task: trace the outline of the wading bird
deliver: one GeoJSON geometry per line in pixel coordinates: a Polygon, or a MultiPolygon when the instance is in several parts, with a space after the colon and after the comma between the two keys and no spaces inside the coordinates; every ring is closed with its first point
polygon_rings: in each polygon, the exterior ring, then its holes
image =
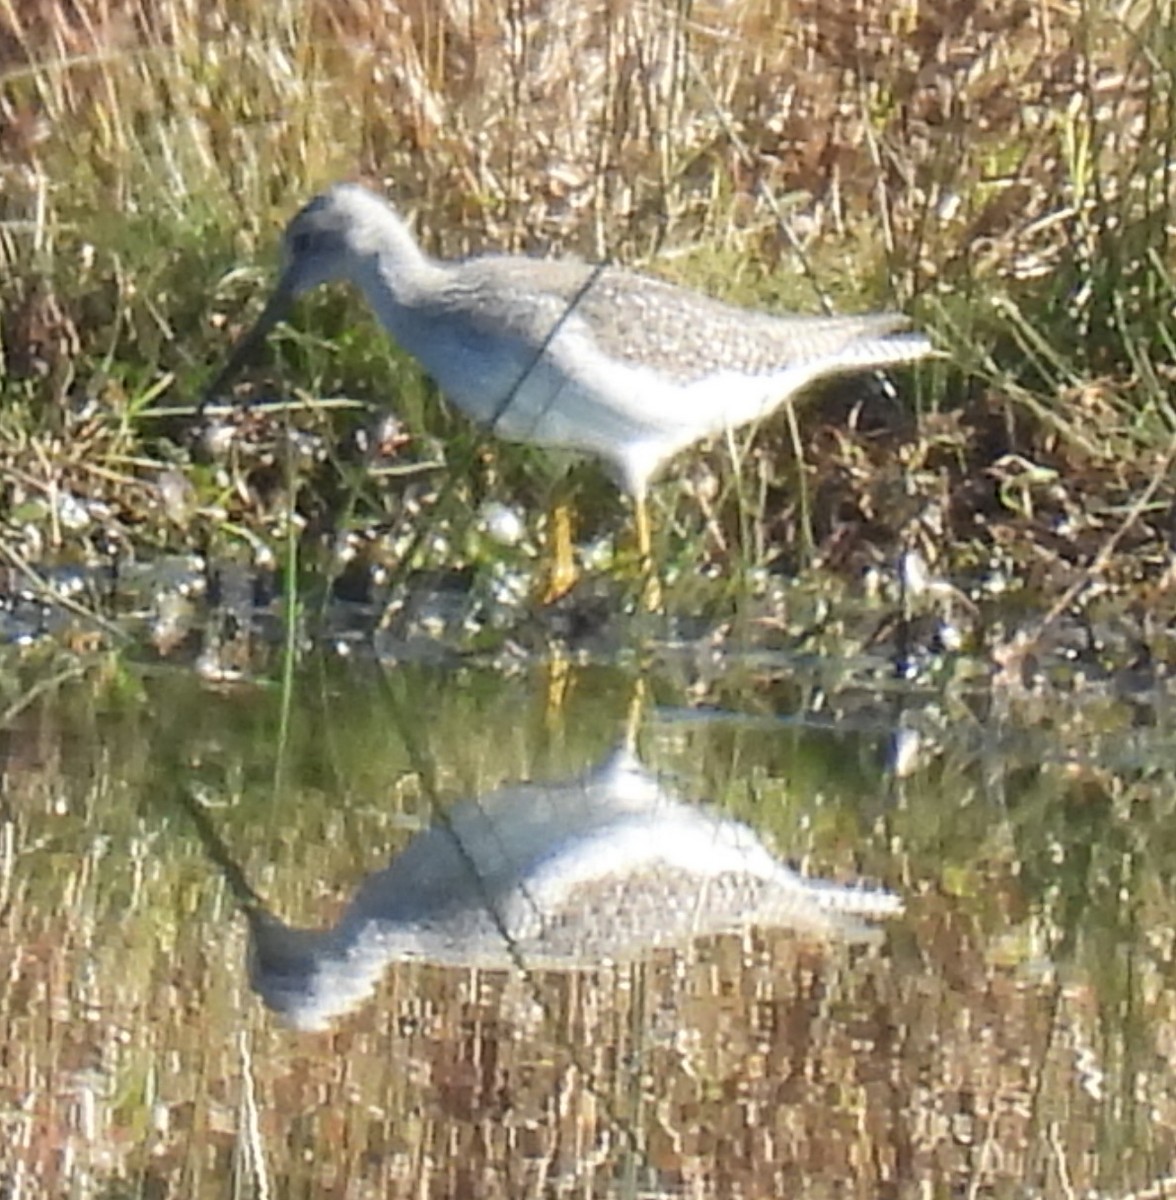
{"type": "MultiPolygon", "coordinates": [[[[381,197],[356,184],[338,184],[312,199],[289,223],[284,240],[284,266],[272,298],[208,390],[211,397],[223,389],[300,293],[329,281],[344,280],[358,286],[390,335],[421,364],[452,403],[483,428],[504,439],[590,455],[601,462],[635,507],[636,540],[650,604],[658,606],[646,496],[651,479],[672,455],[701,439],[762,420],[817,379],[911,362],[931,353],[931,342],[898,313],[839,316],[777,316],[741,309],[653,277],[616,267],[511,255],[487,255],[459,261],[439,261],[423,253],[404,221],[381,197]]],[[[566,513],[555,525],[559,547],[548,594],[556,594],[573,579],[566,513]]]]}

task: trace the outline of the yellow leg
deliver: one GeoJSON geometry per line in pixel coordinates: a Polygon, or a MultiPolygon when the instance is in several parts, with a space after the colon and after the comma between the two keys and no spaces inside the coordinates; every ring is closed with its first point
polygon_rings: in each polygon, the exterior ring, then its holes
{"type": "Polygon", "coordinates": [[[634,497],[635,517],[635,528],[640,569],[642,578],[642,603],[647,612],[659,612],[663,606],[663,599],[659,580],[656,573],[653,560],[651,528],[646,497],[642,494],[634,497]]]}
{"type": "Polygon", "coordinates": [[[551,508],[548,519],[548,567],[545,585],[540,597],[542,603],[547,604],[554,602],[569,592],[578,579],[573,553],[570,509],[563,500],[558,500],[551,508]]]}

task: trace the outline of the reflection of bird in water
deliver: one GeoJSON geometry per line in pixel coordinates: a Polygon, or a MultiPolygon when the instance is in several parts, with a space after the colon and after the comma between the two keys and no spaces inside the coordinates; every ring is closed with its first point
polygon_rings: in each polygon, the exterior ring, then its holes
{"type": "Polygon", "coordinates": [[[457,805],[384,868],[363,881],[336,926],[322,931],[291,929],[264,910],[251,893],[243,897],[251,917],[253,985],[268,1005],[302,1027],[316,1027],[365,999],[389,962],[409,960],[482,967],[585,968],[639,956],[649,949],[758,925],[788,928],[829,940],[869,941],[878,934],[862,920],[900,912],[901,901],[890,893],[804,879],[774,859],[748,826],[676,798],[624,747],[583,777],[564,783],[515,785],[457,805]]]}

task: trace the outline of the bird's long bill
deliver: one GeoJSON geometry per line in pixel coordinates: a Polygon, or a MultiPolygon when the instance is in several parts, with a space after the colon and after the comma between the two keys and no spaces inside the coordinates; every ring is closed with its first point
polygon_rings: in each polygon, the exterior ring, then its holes
{"type": "Polygon", "coordinates": [[[233,349],[225,365],[205,390],[204,404],[211,403],[227,387],[275,326],[284,318],[292,305],[295,293],[291,284],[284,276],[279,282],[264,309],[252,327],[242,336],[233,349]]]}

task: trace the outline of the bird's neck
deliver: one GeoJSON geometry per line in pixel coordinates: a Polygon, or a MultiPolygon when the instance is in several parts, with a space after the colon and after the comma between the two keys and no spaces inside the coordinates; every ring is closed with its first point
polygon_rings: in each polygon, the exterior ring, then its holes
{"type": "Polygon", "coordinates": [[[389,332],[398,337],[403,335],[415,312],[428,303],[442,285],[446,274],[444,266],[422,252],[406,229],[398,223],[371,253],[359,257],[355,265],[353,280],[362,290],[369,304],[389,332]]]}

